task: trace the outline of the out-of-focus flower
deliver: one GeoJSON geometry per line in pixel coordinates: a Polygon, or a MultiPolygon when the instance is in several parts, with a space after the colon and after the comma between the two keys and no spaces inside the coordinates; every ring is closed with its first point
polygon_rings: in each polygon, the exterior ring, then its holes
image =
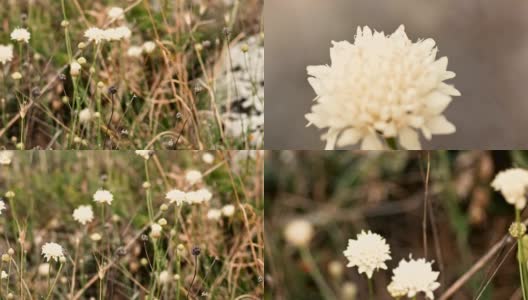
{"type": "Polygon", "coordinates": [[[192,185],[197,183],[201,181],[202,179],[202,174],[200,171],[194,170],[188,170],[185,175],[185,177],[188,183],[192,185]]]}
{"type": "Polygon", "coordinates": [[[151,53],[155,50],[156,46],[156,44],[155,43],[151,41],[146,41],[142,46],[143,49],[145,53],[151,53]]]}
{"type": "Polygon", "coordinates": [[[136,154],[140,156],[146,160],[147,160],[152,156],[153,152],[152,150],[136,150],[135,153],[136,154]]]}
{"type": "Polygon", "coordinates": [[[227,217],[230,217],[234,215],[235,210],[235,206],[231,204],[229,204],[222,207],[222,214],[227,217]]]}
{"type": "Polygon", "coordinates": [[[186,193],[180,190],[176,189],[173,189],[166,193],[166,199],[170,201],[170,203],[176,203],[177,206],[183,205],[182,204],[185,200],[186,202],[186,193]]]}
{"type": "Polygon", "coordinates": [[[372,31],[368,26],[358,29],[353,45],[347,41],[335,42],[330,51],[332,65],[308,66],[309,81],[317,96],[311,112],[306,115],[310,125],[329,129],[321,138],[326,141],[326,149],[332,149],[361,142],[361,149],[372,150],[385,148],[379,138],[398,138],[400,145],[406,149],[421,149],[417,131],[421,130],[424,136],[429,140],[433,134],[450,134],[455,132],[455,127],[442,114],[454,96],[460,96],[459,91],[442,81],[455,77],[455,73],[446,70],[448,61],[446,56],[436,60],[437,50],[433,39],[420,40],[414,43],[406,35],[402,25],[394,33],[388,36],[381,32],[372,31]]]}
{"type": "Polygon", "coordinates": [[[30,39],[30,34],[28,30],[23,28],[15,28],[17,29],[13,30],[10,36],[11,38],[11,40],[28,43],[30,39]]]}
{"type": "Polygon", "coordinates": [[[94,217],[93,208],[89,205],[82,205],[80,206],[74,210],[73,214],[73,218],[80,223],[84,225],[87,223],[92,221],[94,217]]]}
{"type": "Polygon", "coordinates": [[[285,240],[289,243],[294,246],[301,247],[307,246],[313,237],[314,231],[313,227],[311,223],[303,219],[299,219],[291,221],[287,224],[285,228],[284,233],[285,240]]]}
{"type": "Polygon", "coordinates": [[[112,193],[106,190],[100,189],[94,194],[93,199],[95,202],[102,203],[106,203],[110,206],[113,200],[113,196],[112,193]]]}
{"type": "Polygon", "coordinates": [[[0,165],[10,165],[12,161],[13,155],[14,157],[14,152],[9,150],[2,150],[4,151],[0,151],[0,165]]]}
{"type": "Polygon", "coordinates": [[[124,19],[124,11],[122,8],[118,7],[111,7],[107,12],[108,15],[112,21],[115,20],[120,20],[124,19]]]}
{"type": "Polygon", "coordinates": [[[215,221],[220,219],[222,215],[222,211],[218,209],[209,209],[209,210],[207,214],[207,219],[211,220],[215,220],[215,221]]]}
{"type": "Polygon", "coordinates": [[[8,62],[12,60],[13,56],[13,46],[9,44],[10,45],[0,45],[0,61],[2,64],[6,64],[8,62]]]}

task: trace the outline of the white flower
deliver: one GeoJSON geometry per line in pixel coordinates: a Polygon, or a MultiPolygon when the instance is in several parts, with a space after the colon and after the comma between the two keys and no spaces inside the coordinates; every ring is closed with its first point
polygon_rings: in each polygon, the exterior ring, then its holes
{"type": "Polygon", "coordinates": [[[79,119],[80,123],[84,123],[83,124],[87,123],[91,120],[93,115],[90,109],[89,108],[85,108],[79,112],[79,119]]]}
{"type": "Polygon", "coordinates": [[[13,156],[14,156],[14,152],[9,150],[2,150],[4,151],[0,151],[0,165],[7,165],[11,164],[13,156]]]}
{"type": "Polygon", "coordinates": [[[507,202],[513,205],[515,205],[516,209],[523,209],[526,205],[526,192],[528,185],[528,171],[523,169],[517,168],[513,168],[498,173],[491,184],[491,185],[496,191],[500,191],[507,202]]]}
{"type": "Polygon", "coordinates": [[[159,275],[159,279],[160,283],[165,284],[169,283],[170,279],[171,279],[170,274],[167,270],[163,270],[159,275]]]}
{"type": "Polygon", "coordinates": [[[120,20],[124,19],[124,11],[122,8],[118,7],[111,7],[108,11],[107,13],[111,20],[120,20]]]}
{"type": "Polygon", "coordinates": [[[132,46],[128,49],[127,54],[130,57],[140,57],[143,51],[143,48],[141,47],[136,46],[132,46]]]}
{"type": "Polygon", "coordinates": [[[70,73],[72,77],[75,77],[80,75],[81,68],[82,68],[80,64],[76,61],[73,61],[70,65],[70,73]]]}
{"type": "Polygon", "coordinates": [[[87,223],[92,221],[94,217],[93,208],[89,205],[82,205],[80,206],[74,210],[73,215],[74,220],[75,220],[84,225],[87,223]]]}
{"type": "Polygon", "coordinates": [[[347,248],[343,253],[349,261],[346,267],[358,267],[358,273],[366,273],[368,278],[372,278],[372,273],[378,269],[387,269],[385,261],[391,259],[389,246],[383,237],[370,231],[366,232],[363,231],[357,235],[357,240],[349,239],[347,248]]]}
{"type": "Polygon", "coordinates": [[[3,279],[9,278],[8,277],[8,275],[3,269],[0,274],[0,278],[3,279]]]}
{"type": "Polygon", "coordinates": [[[47,243],[42,246],[42,256],[43,254],[45,258],[48,263],[50,259],[57,261],[61,258],[64,257],[63,248],[59,244],[55,243],[47,243]]]}
{"type": "Polygon", "coordinates": [[[102,238],[101,234],[97,233],[94,233],[90,235],[90,239],[93,241],[97,241],[96,242],[101,240],[102,238]]]}
{"type": "Polygon", "coordinates": [[[229,217],[233,216],[235,211],[235,206],[230,204],[222,207],[222,212],[224,216],[229,217]]]}
{"type": "Polygon", "coordinates": [[[205,162],[207,164],[212,164],[214,161],[214,157],[211,153],[207,152],[203,154],[202,157],[203,162],[205,162]]]}
{"type": "Polygon", "coordinates": [[[140,156],[146,160],[147,160],[152,156],[153,152],[152,150],[136,150],[135,153],[136,154],[140,156]]]}
{"type": "Polygon", "coordinates": [[[421,147],[417,130],[421,130],[424,136],[429,140],[433,134],[450,134],[455,132],[455,127],[442,114],[454,96],[460,96],[460,91],[442,81],[455,77],[455,73],[446,70],[448,61],[446,56],[436,60],[435,40],[430,39],[420,40],[414,43],[406,35],[402,24],[393,34],[386,36],[381,32],[372,31],[369,27],[359,28],[353,44],[346,41],[334,42],[330,51],[331,65],[310,66],[306,69],[310,76],[309,81],[317,96],[311,112],[306,115],[310,125],[314,125],[319,128],[329,128],[321,138],[326,141],[326,149],[334,149],[335,145],[339,147],[356,144],[361,141],[361,149],[368,150],[382,149],[383,145],[378,135],[388,138],[398,138],[401,146],[406,149],[417,149],[421,147]]]}
{"type": "Polygon", "coordinates": [[[28,43],[30,38],[30,34],[28,30],[23,28],[16,28],[11,34],[11,40],[28,43]]]}
{"type": "Polygon", "coordinates": [[[101,203],[106,203],[110,205],[111,205],[112,201],[113,201],[113,197],[112,193],[106,190],[100,189],[102,190],[98,190],[93,196],[93,200],[96,202],[101,203]]]}
{"type": "Polygon", "coordinates": [[[162,228],[160,224],[155,223],[151,225],[151,234],[150,232],[151,237],[155,238],[159,238],[161,235],[162,228]]]}
{"type": "Polygon", "coordinates": [[[107,37],[106,36],[105,30],[95,27],[91,27],[85,31],[84,36],[90,41],[92,41],[96,43],[97,44],[104,40],[106,40],[107,37]]]}
{"type": "Polygon", "coordinates": [[[173,203],[175,202],[177,206],[180,206],[185,200],[186,202],[186,193],[180,190],[176,189],[173,189],[168,192],[167,191],[166,198],[171,202],[169,203],[173,203]]]}
{"type": "Polygon", "coordinates": [[[202,179],[202,174],[200,171],[194,170],[188,170],[185,175],[185,177],[188,183],[192,185],[201,181],[202,179]]]}
{"type": "Polygon", "coordinates": [[[146,54],[147,53],[152,53],[155,49],[156,48],[156,44],[155,43],[151,41],[146,41],[142,46],[142,47],[146,54]]]}
{"type": "Polygon", "coordinates": [[[4,201],[1,201],[0,199],[0,216],[2,213],[2,211],[6,209],[6,205],[5,205],[4,201]]]}
{"type": "Polygon", "coordinates": [[[40,264],[38,268],[38,274],[41,276],[45,276],[49,275],[50,271],[50,264],[48,263],[42,263],[44,264],[40,264]]]}
{"type": "Polygon", "coordinates": [[[199,204],[201,203],[210,201],[212,197],[212,193],[207,189],[203,188],[195,191],[187,192],[185,196],[185,201],[189,204],[199,204]]]}
{"type": "Polygon", "coordinates": [[[406,294],[408,298],[412,298],[421,292],[425,293],[426,297],[430,299],[434,299],[433,291],[441,285],[436,281],[440,273],[432,271],[432,262],[426,262],[424,258],[416,260],[409,258],[409,262],[404,259],[400,261],[398,267],[393,270],[392,282],[388,286],[389,293],[394,297],[400,297],[406,294]]]}
{"type": "Polygon", "coordinates": [[[207,219],[211,220],[215,220],[215,221],[220,219],[222,215],[222,211],[218,209],[210,209],[207,214],[207,219]]]}
{"type": "Polygon", "coordinates": [[[6,64],[8,62],[12,60],[13,56],[13,47],[10,43],[9,45],[0,45],[0,61],[2,64],[6,64]]]}
{"type": "Polygon", "coordinates": [[[203,202],[207,202],[211,200],[212,198],[212,194],[207,188],[203,188],[196,191],[200,197],[200,199],[199,203],[203,202]]]}
{"type": "Polygon", "coordinates": [[[122,39],[127,39],[131,37],[131,33],[130,29],[126,26],[119,26],[121,27],[111,28],[104,30],[104,36],[105,40],[112,41],[118,41],[122,39]]]}
{"type": "Polygon", "coordinates": [[[298,219],[290,222],[286,225],[284,232],[284,236],[287,242],[293,245],[298,247],[307,246],[312,238],[314,233],[313,227],[311,223],[303,219],[298,219]]]}

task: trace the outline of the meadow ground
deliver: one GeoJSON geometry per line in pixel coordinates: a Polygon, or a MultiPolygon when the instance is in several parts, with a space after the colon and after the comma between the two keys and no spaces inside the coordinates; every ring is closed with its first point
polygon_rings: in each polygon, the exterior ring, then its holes
{"type": "Polygon", "coordinates": [[[264,105],[264,42],[262,9],[263,0],[179,0],[91,1],[69,0],[38,0],[32,1],[0,0],[0,148],[25,149],[260,149],[263,143],[264,105]]]}
{"type": "Polygon", "coordinates": [[[434,272],[416,269],[407,274],[405,284],[418,282],[418,291],[431,289],[435,299],[447,300],[488,299],[522,299],[522,285],[519,274],[526,266],[526,235],[516,243],[513,225],[516,219],[526,221],[526,211],[522,209],[526,196],[522,187],[518,183],[528,166],[528,153],[521,151],[400,151],[396,152],[362,151],[275,151],[267,153],[265,173],[266,229],[266,299],[370,299],[366,272],[358,273],[358,266],[375,260],[382,247],[352,242],[352,250],[346,258],[344,251],[362,230],[380,234],[390,248],[390,260],[385,261],[387,270],[378,269],[372,274],[373,299],[426,299],[425,293],[419,292],[416,298],[412,295],[392,298],[387,287],[398,279],[393,273],[403,260],[427,258],[434,272]],[[497,191],[502,182],[506,184],[503,191],[512,187],[520,191],[517,215],[509,199],[497,191]],[[515,171],[522,176],[506,176],[502,171],[510,168],[520,168],[515,171]]]}
{"type": "Polygon", "coordinates": [[[261,151],[177,151],[135,152],[129,151],[48,151],[0,152],[0,189],[2,197],[0,204],[0,252],[1,256],[0,297],[4,299],[260,299],[264,293],[263,222],[263,157],[261,151]]]}

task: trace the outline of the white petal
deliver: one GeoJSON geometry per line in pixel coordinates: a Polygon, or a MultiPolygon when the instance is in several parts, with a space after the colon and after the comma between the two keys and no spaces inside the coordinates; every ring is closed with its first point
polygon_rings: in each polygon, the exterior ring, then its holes
{"type": "Polygon", "coordinates": [[[310,77],[309,76],[308,81],[317,95],[320,95],[324,93],[324,90],[323,85],[320,79],[314,77],[310,77]]]}
{"type": "Polygon", "coordinates": [[[446,71],[442,73],[441,78],[442,82],[444,80],[450,79],[456,77],[456,73],[455,73],[451,71],[446,71]]]}
{"type": "Polygon", "coordinates": [[[361,144],[361,150],[383,150],[383,145],[379,139],[376,134],[372,133],[372,134],[367,135],[363,140],[361,144]]]}
{"type": "Polygon", "coordinates": [[[450,96],[436,91],[434,91],[427,96],[426,103],[427,109],[431,114],[436,115],[442,113],[446,108],[448,106],[452,99],[450,96]]]}
{"type": "Polygon", "coordinates": [[[307,67],[307,71],[308,75],[316,77],[321,77],[325,76],[329,73],[331,69],[326,65],[317,65],[315,66],[309,66],[307,67]]]}
{"type": "Polygon", "coordinates": [[[425,127],[426,127],[430,130],[431,134],[451,134],[455,132],[456,130],[455,126],[446,119],[444,115],[439,115],[428,121],[425,125],[425,127]]]}
{"type": "Polygon", "coordinates": [[[451,85],[443,83],[440,83],[439,88],[438,86],[438,91],[447,95],[454,96],[459,96],[461,95],[460,91],[459,91],[451,85]]]}
{"type": "Polygon", "coordinates": [[[441,73],[446,72],[447,67],[448,63],[448,58],[446,57],[442,57],[433,63],[433,66],[436,72],[441,73]]]}
{"type": "Polygon", "coordinates": [[[399,141],[402,146],[403,147],[408,150],[421,150],[421,147],[418,134],[416,131],[408,127],[401,130],[400,131],[399,137],[399,141]]]}
{"type": "Polygon", "coordinates": [[[330,129],[327,133],[322,136],[322,140],[326,140],[325,150],[334,150],[335,148],[336,141],[339,131],[334,129],[330,129]]]}
{"type": "Polygon", "coordinates": [[[344,130],[341,135],[337,141],[337,146],[339,147],[343,147],[349,145],[353,145],[357,143],[361,139],[362,135],[359,130],[353,128],[349,128],[349,129],[344,130]]]}

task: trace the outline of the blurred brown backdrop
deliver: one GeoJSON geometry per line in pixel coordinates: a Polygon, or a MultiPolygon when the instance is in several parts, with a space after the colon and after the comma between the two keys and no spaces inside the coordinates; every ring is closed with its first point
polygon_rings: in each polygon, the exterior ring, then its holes
{"type": "Polygon", "coordinates": [[[265,144],[267,149],[322,149],[325,145],[319,140],[320,132],[314,127],[305,128],[307,122],[304,116],[310,109],[315,94],[307,82],[306,65],[330,64],[329,51],[332,40],[353,40],[357,25],[367,25],[372,28],[391,33],[401,24],[405,25],[407,34],[413,41],[420,38],[434,38],[439,48],[438,57],[446,56],[450,59],[448,69],[456,73],[457,77],[451,81],[462,93],[462,97],[455,97],[446,112],[447,118],[457,126],[456,134],[445,136],[434,136],[431,142],[424,143],[424,148],[435,149],[516,149],[528,147],[528,137],[526,130],[528,107],[527,91],[528,65],[528,2],[517,0],[451,0],[433,1],[417,0],[379,1],[355,0],[267,0],[265,7],[266,27],[266,53],[267,101],[265,131],[265,144]]]}

